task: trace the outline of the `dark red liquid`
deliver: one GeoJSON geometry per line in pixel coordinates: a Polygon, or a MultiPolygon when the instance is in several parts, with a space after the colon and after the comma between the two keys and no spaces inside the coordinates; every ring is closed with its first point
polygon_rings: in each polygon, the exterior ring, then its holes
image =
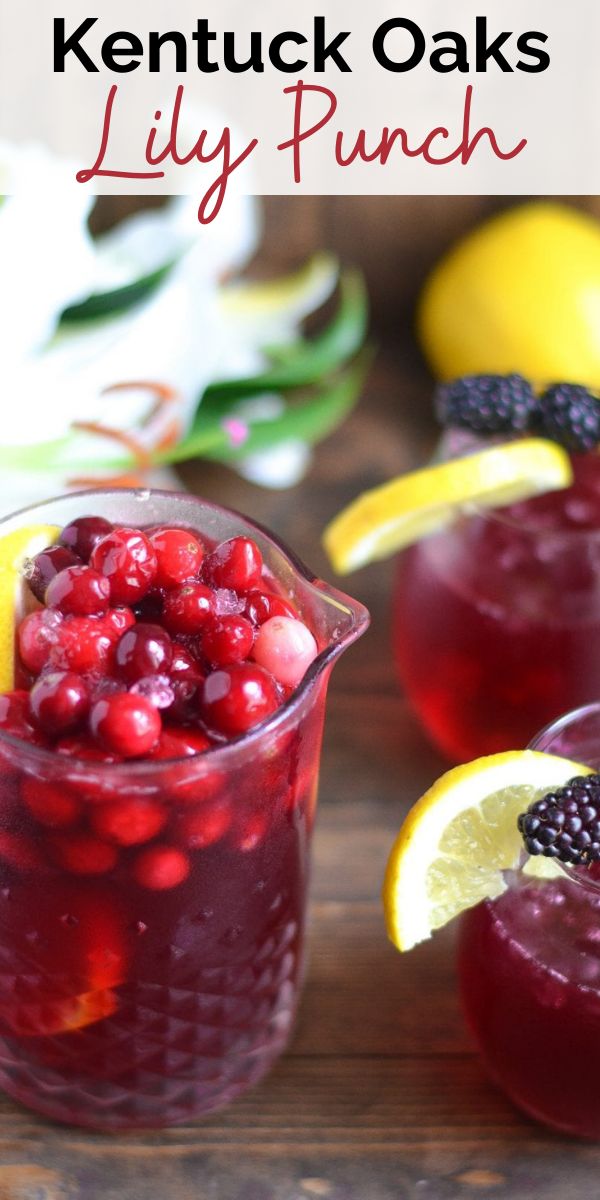
{"type": "Polygon", "coordinates": [[[400,561],[396,585],[393,620],[394,647],[400,674],[408,696],[429,735],[449,758],[459,761],[527,744],[536,731],[566,711],[598,698],[600,671],[600,456],[592,455],[574,461],[576,480],[573,488],[506,508],[493,517],[475,515],[410,549],[400,561]]]}
{"type": "Polygon", "coordinates": [[[152,782],[141,784],[132,767],[108,789],[107,776],[88,771],[75,776],[68,760],[56,763],[56,786],[82,803],[81,814],[68,836],[89,833],[92,810],[130,791],[151,791],[164,807],[167,823],[158,841],[183,850],[191,862],[190,874],[180,885],[161,891],[136,882],[135,863],[144,847],[119,848],[114,866],[92,877],[61,866],[57,850],[59,831],[37,823],[22,803],[23,772],[3,761],[0,791],[0,1085],[15,1098],[57,1119],[106,1129],[168,1124],[220,1106],[263,1075],[286,1044],[294,1014],[301,961],[310,829],[314,806],[324,698],[322,690],[291,729],[266,735],[237,768],[193,780],[201,759],[161,765],[152,782]]]}
{"type": "Polygon", "coordinates": [[[600,1133],[600,894],[566,879],[555,882],[515,886],[495,901],[482,903],[462,917],[459,960],[462,997],[466,1016],[490,1075],[519,1107],[541,1121],[572,1134],[598,1139],[600,1133]]]}

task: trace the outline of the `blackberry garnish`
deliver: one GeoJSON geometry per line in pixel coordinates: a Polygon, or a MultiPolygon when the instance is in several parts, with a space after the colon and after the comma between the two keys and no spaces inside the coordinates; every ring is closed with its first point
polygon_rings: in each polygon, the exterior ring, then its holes
{"type": "Polygon", "coordinates": [[[572,452],[583,452],[593,450],[600,442],[600,400],[584,387],[566,383],[561,383],[549,387],[539,399],[536,426],[543,435],[557,442],[572,452]]]}
{"type": "Polygon", "coordinates": [[[530,426],[538,404],[530,383],[519,375],[479,375],[467,376],[440,386],[436,393],[436,411],[443,425],[456,428],[465,428],[477,433],[495,434],[526,431],[530,426]]]}
{"type": "Polygon", "coordinates": [[[566,864],[586,866],[600,860],[600,773],[575,777],[568,783],[534,802],[518,818],[518,827],[529,855],[542,855],[557,859],[566,864]]]}

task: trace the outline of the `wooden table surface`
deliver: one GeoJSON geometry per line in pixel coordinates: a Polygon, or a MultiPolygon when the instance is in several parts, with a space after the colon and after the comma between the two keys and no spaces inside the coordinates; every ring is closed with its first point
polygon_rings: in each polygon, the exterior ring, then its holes
{"type": "MultiPolygon", "coordinates": [[[[0,1200],[405,1200],[513,1199],[592,1200],[599,1195],[600,1149],[551,1135],[520,1116],[486,1080],[464,1032],[455,996],[452,931],[446,931],[402,960],[387,943],[378,899],[386,853],[406,808],[442,768],[441,761],[425,741],[399,692],[390,659],[388,608],[391,572],[387,564],[364,570],[347,585],[372,610],[372,629],[334,669],[325,738],[312,896],[309,969],[298,1025],[288,1052],[265,1082],[221,1114],[163,1132],[108,1137],[50,1124],[6,1100],[0,1101],[0,1200]]],[[[320,448],[308,480],[292,491],[270,494],[217,467],[187,467],[185,483],[209,497],[247,511],[282,534],[317,571],[328,571],[318,545],[322,523],[359,489],[424,458],[433,438],[428,381],[408,343],[380,356],[361,406],[342,431],[320,448]]]]}

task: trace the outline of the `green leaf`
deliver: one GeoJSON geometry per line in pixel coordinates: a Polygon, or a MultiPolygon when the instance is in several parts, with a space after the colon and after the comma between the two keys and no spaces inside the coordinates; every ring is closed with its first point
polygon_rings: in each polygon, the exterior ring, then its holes
{"type": "Polygon", "coordinates": [[[172,270],[176,260],[171,260],[153,271],[115,289],[90,295],[84,300],[66,308],[61,315],[60,325],[86,322],[120,314],[140,303],[154,293],[172,270]]]}
{"type": "MultiPolygon", "coordinates": [[[[159,463],[170,463],[193,458],[206,458],[229,462],[242,460],[249,455],[274,448],[283,441],[300,440],[312,444],[326,437],[348,414],[358,399],[373,354],[368,348],[345,371],[302,399],[289,400],[283,412],[273,419],[257,419],[249,421],[250,436],[240,445],[234,447],[227,432],[223,427],[223,407],[213,398],[207,398],[201,404],[193,427],[185,439],[158,457],[159,463]]],[[[227,409],[227,416],[236,416],[235,410],[227,409]]],[[[244,421],[244,414],[240,411],[238,418],[244,421]]]]}
{"type": "Polygon", "coordinates": [[[214,382],[207,387],[202,404],[208,398],[234,399],[310,386],[338,369],[358,352],[365,339],[367,324],[368,309],[365,285],[362,276],[356,271],[347,270],[342,275],[340,282],[340,303],[335,316],[325,330],[314,339],[301,339],[285,348],[281,347],[266,350],[267,355],[278,360],[271,368],[255,376],[214,382]]]}

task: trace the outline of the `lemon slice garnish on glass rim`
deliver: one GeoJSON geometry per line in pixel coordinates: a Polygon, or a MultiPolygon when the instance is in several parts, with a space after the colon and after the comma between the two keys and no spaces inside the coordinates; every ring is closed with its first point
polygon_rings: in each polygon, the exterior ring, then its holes
{"type": "Polygon", "coordinates": [[[530,438],[501,445],[406,474],[361,495],[336,517],[325,530],[323,542],[333,566],[338,573],[345,574],[375,560],[384,558],[442,528],[456,518],[463,506],[471,502],[483,507],[497,507],[526,499],[538,494],[568,487],[572,482],[572,471],[568,453],[555,443],[544,439],[530,438]]]}
{"type": "Polygon", "coordinates": [[[0,692],[6,692],[14,688],[15,646],[15,634],[16,624],[24,613],[25,588],[22,572],[25,561],[56,541],[60,531],[58,526],[38,524],[21,527],[0,538],[0,692]]]}
{"type": "MultiPolygon", "coordinates": [[[[507,887],[503,872],[517,867],[524,847],[517,826],[517,817],[535,800],[577,775],[589,774],[591,769],[567,760],[539,752],[526,750],[494,754],[454,768],[442,776],[411,809],[402,826],[388,860],[383,889],[383,901],[388,935],[397,948],[404,952],[430,936],[433,931],[482,900],[500,895],[507,887]]],[[[525,867],[526,873],[544,877],[555,876],[562,870],[547,858],[530,858],[525,867]]]]}

